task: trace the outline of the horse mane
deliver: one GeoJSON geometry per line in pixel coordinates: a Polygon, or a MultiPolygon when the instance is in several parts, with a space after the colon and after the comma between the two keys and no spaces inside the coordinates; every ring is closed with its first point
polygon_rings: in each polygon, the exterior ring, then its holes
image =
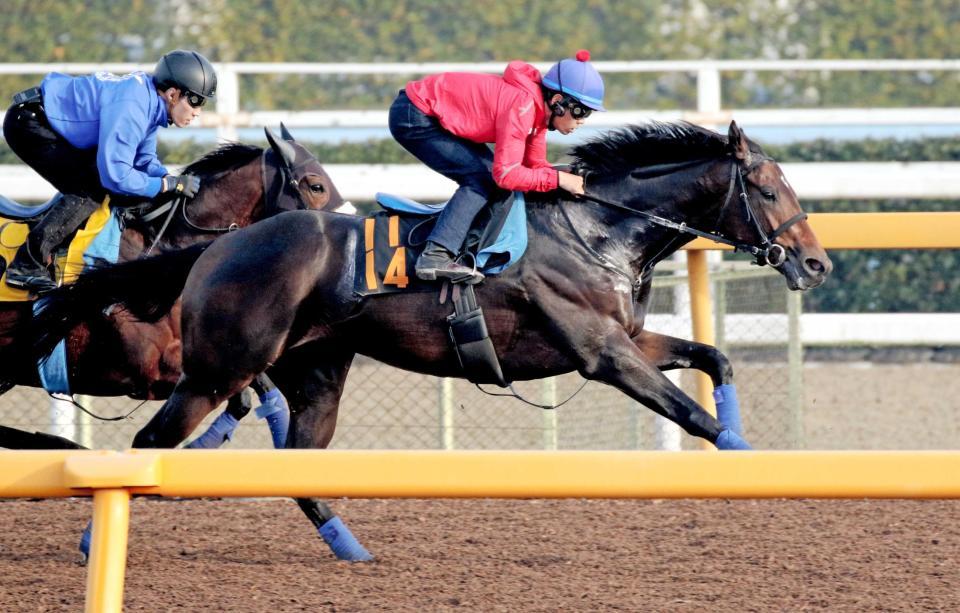
{"type": "Polygon", "coordinates": [[[239,143],[226,143],[191,163],[183,170],[183,174],[191,174],[206,176],[225,172],[246,164],[263,153],[263,149],[256,146],[239,143]]]}
{"type": "MultiPolygon", "coordinates": [[[[693,160],[723,157],[728,153],[728,140],[726,136],[685,121],[671,123],[654,121],[646,124],[629,126],[605,133],[571,149],[570,153],[574,167],[604,175],[622,173],[645,166],[687,162],[693,160]]],[[[751,151],[762,153],[758,145],[748,140],[751,151]]]]}

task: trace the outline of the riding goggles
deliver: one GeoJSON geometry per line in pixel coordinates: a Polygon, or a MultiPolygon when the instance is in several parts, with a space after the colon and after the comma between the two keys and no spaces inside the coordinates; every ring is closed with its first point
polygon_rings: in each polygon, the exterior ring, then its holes
{"type": "Polygon", "coordinates": [[[185,97],[189,105],[194,108],[199,108],[205,105],[207,99],[203,96],[189,90],[184,89],[182,92],[183,97],[185,97]]]}
{"type": "Polygon", "coordinates": [[[574,119],[584,119],[590,116],[593,111],[593,109],[581,105],[575,102],[569,104],[568,108],[571,114],[574,119]]]}

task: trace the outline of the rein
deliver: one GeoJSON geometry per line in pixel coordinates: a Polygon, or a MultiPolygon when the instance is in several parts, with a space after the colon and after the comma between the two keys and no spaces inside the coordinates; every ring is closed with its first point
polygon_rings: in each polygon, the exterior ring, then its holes
{"type": "MultiPolygon", "coordinates": [[[[735,252],[744,252],[753,255],[757,264],[762,266],[768,264],[775,268],[780,266],[785,260],[785,249],[773,241],[793,225],[808,218],[807,214],[802,211],[781,224],[768,235],[764,230],[749,198],[740,166],[735,159],[731,164],[729,187],[721,210],[721,218],[732,197],[738,182],[740,187],[739,196],[745,207],[747,218],[752,223],[760,238],[759,244],[751,244],[730,239],[716,232],[708,232],[690,227],[684,222],[676,222],[645,211],[635,210],[620,203],[611,201],[586,193],[578,197],[643,218],[656,225],[674,230],[681,234],[689,234],[733,247],[735,252]]],[[[606,267],[630,278],[626,273],[612,266],[604,256],[589,246],[573,225],[565,210],[561,207],[563,214],[578,240],[606,267]]]]}
{"type": "MultiPolygon", "coordinates": [[[[282,160],[274,167],[269,165],[267,161],[267,153],[272,150],[266,149],[261,156],[261,178],[264,202],[265,207],[270,202],[278,202],[282,197],[286,196],[289,189],[294,190],[300,209],[308,208],[297,188],[299,184],[297,176],[282,160]],[[270,199],[271,184],[278,174],[280,178],[280,187],[275,199],[270,199]],[[268,165],[276,171],[268,180],[268,165]]],[[[240,228],[239,223],[233,222],[224,227],[207,227],[198,225],[189,218],[187,210],[187,198],[181,195],[164,205],[142,217],[143,221],[148,222],[152,221],[164,213],[168,213],[161,227],[144,256],[149,256],[157,246],[164,235],[177,211],[181,212],[182,219],[189,228],[198,233],[229,233],[240,228]]]]}

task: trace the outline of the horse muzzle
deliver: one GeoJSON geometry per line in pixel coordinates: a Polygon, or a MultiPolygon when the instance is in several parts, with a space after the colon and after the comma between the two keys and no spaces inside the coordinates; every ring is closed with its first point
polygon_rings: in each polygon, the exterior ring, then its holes
{"type": "Polygon", "coordinates": [[[773,257],[780,257],[779,264],[775,264],[768,260],[769,264],[780,272],[785,278],[790,290],[806,290],[821,286],[833,268],[832,260],[821,249],[819,254],[806,253],[802,250],[789,249],[776,245],[782,254],[773,257]]]}

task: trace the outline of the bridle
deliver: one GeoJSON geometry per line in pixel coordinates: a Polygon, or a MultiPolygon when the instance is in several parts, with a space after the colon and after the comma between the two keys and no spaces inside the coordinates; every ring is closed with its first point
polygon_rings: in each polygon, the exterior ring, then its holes
{"type": "Polygon", "coordinates": [[[271,216],[277,212],[296,209],[303,210],[310,208],[299,189],[299,183],[309,174],[303,171],[313,160],[308,159],[294,166],[281,157],[275,164],[268,164],[266,156],[271,155],[275,158],[280,157],[271,149],[266,149],[262,155],[261,172],[265,207],[272,203],[273,207],[267,216],[271,216]],[[296,207],[284,207],[279,205],[284,201],[295,201],[296,207]],[[270,173],[269,168],[274,172],[271,178],[270,173]],[[275,191],[275,196],[271,193],[275,191]]]}
{"type": "MultiPolygon", "coordinates": [[[[311,161],[309,160],[291,168],[286,161],[275,154],[268,147],[261,156],[261,178],[264,206],[269,208],[263,217],[269,217],[279,211],[290,210],[295,207],[281,208],[281,200],[296,200],[296,209],[308,209],[309,207],[299,189],[299,183],[307,174],[301,171],[311,161]],[[268,153],[276,159],[275,163],[267,162],[268,153]],[[270,195],[275,191],[276,196],[270,195]]],[[[236,221],[222,227],[208,227],[198,225],[189,218],[187,208],[188,201],[186,197],[180,196],[141,217],[142,221],[149,223],[163,214],[168,214],[150,246],[144,253],[144,257],[150,255],[160,241],[178,209],[185,224],[197,233],[213,233],[217,234],[231,232],[241,227],[236,221]]]]}
{"type": "MultiPolygon", "coordinates": [[[[654,224],[674,230],[681,234],[688,234],[732,246],[735,252],[745,252],[754,256],[756,264],[778,268],[786,261],[786,251],[782,246],[773,241],[797,223],[807,219],[807,213],[800,212],[784,222],[768,234],[760,223],[759,216],[749,196],[743,174],[743,170],[738,160],[734,158],[731,163],[730,178],[726,195],[718,217],[717,228],[713,232],[709,232],[690,227],[684,222],[676,222],[647,212],[634,209],[617,202],[610,201],[589,193],[582,194],[578,197],[637,216],[642,217],[654,224]],[[744,205],[747,220],[751,223],[759,238],[758,243],[753,244],[730,239],[720,233],[719,226],[738,184],[740,188],[739,199],[744,205]]],[[[770,159],[765,158],[747,168],[747,175],[761,163],[770,159]]],[[[589,250],[605,264],[607,259],[590,248],[589,250]]],[[[586,244],[574,226],[570,224],[581,243],[586,244]]],[[[564,210],[564,215],[570,223],[569,218],[564,210]]]]}
{"type": "MultiPolygon", "coordinates": [[[[722,237],[719,231],[719,226],[722,220],[726,209],[732,198],[736,185],[740,187],[739,198],[743,202],[747,220],[751,223],[760,239],[759,245],[748,245],[732,243],[726,243],[734,245],[734,250],[747,252],[754,256],[756,263],[761,266],[767,264],[774,268],[778,268],[786,261],[786,252],[782,245],[773,241],[798,222],[806,220],[808,216],[805,212],[801,211],[782,223],[768,235],[760,222],[760,217],[751,200],[745,183],[743,169],[735,158],[731,165],[729,186],[717,223],[718,227],[713,233],[718,237],[722,237]]],[[[764,158],[749,167],[746,171],[748,175],[760,164],[765,161],[773,161],[769,158],[764,158]]]]}

